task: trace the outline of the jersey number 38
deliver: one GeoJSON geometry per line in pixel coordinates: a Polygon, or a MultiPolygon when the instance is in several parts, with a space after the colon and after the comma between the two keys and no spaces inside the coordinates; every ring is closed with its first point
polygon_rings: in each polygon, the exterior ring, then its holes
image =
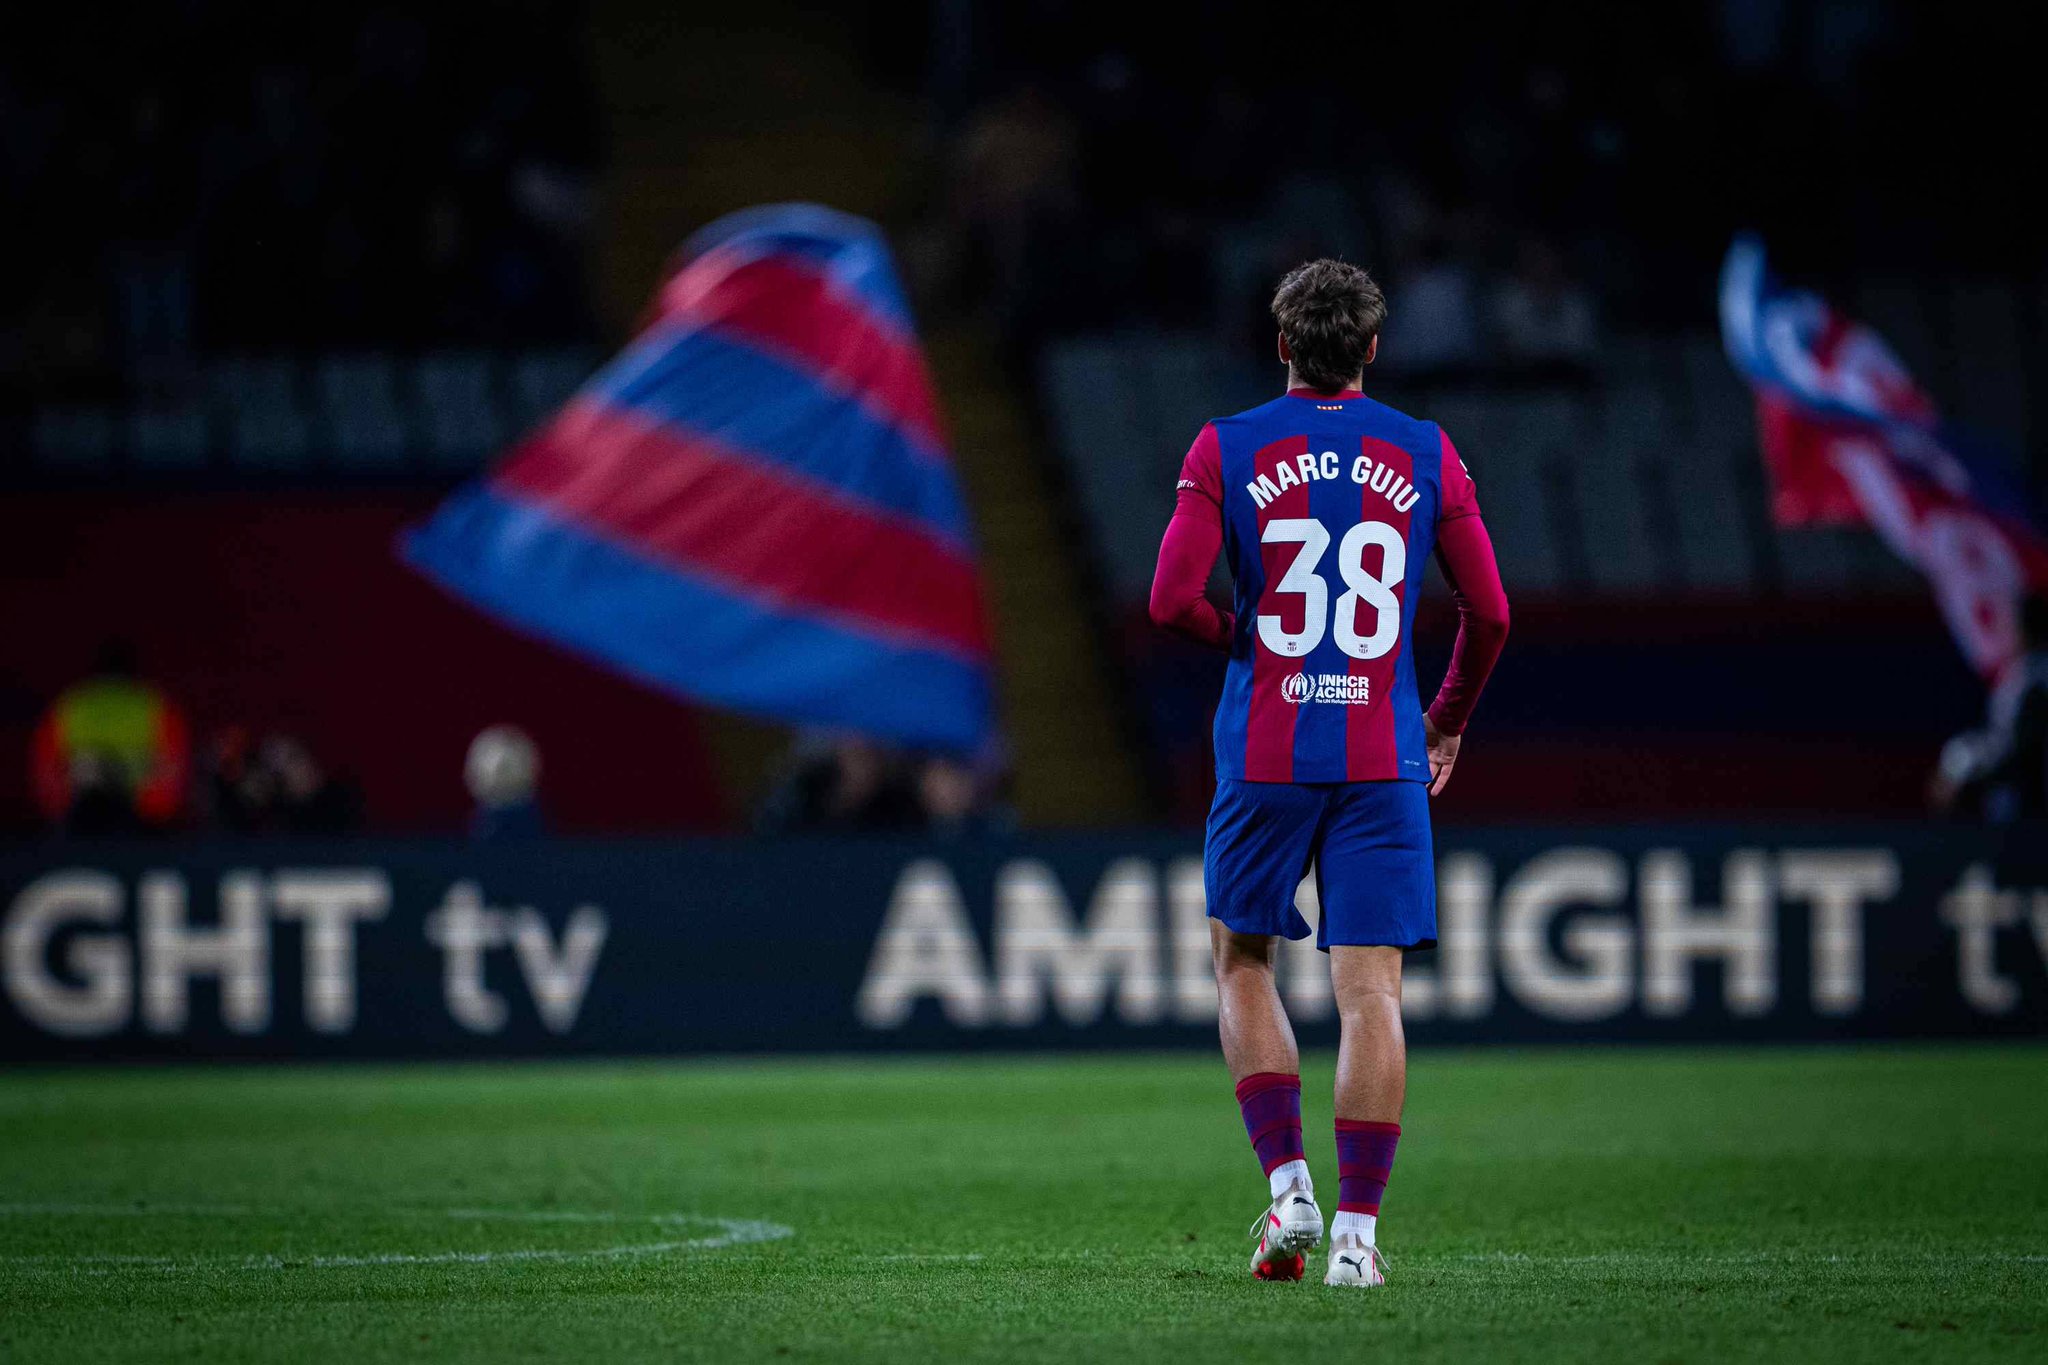
{"type": "Polygon", "coordinates": [[[1278,614],[1258,613],[1257,636],[1269,651],[1282,656],[1302,657],[1316,649],[1328,629],[1338,647],[1350,657],[1368,661],[1387,654],[1398,642],[1402,609],[1396,590],[1406,576],[1406,544],[1400,532],[1389,523],[1369,521],[1353,525],[1337,547],[1337,570],[1346,589],[1331,608],[1328,585],[1318,569],[1332,537],[1320,521],[1308,517],[1270,521],[1260,538],[1264,544],[1297,544],[1301,546],[1278,583],[1268,588],[1267,595],[1290,592],[1303,598],[1303,624],[1299,632],[1284,631],[1278,614]],[[1383,551],[1377,575],[1365,569],[1365,548],[1377,545],[1383,551]],[[1370,633],[1360,633],[1360,606],[1372,608],[1370,633]]]}

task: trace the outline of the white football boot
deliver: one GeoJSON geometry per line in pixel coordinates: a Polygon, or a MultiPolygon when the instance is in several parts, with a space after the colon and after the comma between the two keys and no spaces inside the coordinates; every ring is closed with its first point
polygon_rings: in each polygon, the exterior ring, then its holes
{"type": "Polygon", "coordinates": [[[1375,1244],[1367,1244],[1354,1235],[1332,1240],[1325,1284],[1331,1286],[1375,1287],[1385,1285],[1387,1262],[1375,1244]]]}
{"type": "Polygon", "coordinates": [[[1309,1186],[1298,1182],[1274,1199],[1268,1209],[1248,1232],[1260,1240],[1250,1264],[1254,1278],[1266,1280],[1301,1280],[1305,1273],[1305,1253],[1315,1248],[1322,1239],[1324,1223],[1309,1186]]]}

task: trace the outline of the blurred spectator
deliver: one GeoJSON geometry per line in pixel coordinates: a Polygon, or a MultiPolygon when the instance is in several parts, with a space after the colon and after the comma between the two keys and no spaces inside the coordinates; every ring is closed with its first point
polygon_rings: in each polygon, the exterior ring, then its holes
{"type": "MultiPolygon", "coordinates": [[[[0,359],[28,361],[36,388],[127,389],[152,397],[183,381],[195,351],[583,340],[591,326],[584,275],[596,141],[594,99],[579,57],[577,7],[543,0],[517,6],[333,7],[263,13],[221,0],[132,9],[110,35],[102,15],[45,6],[28,18],[33,33],[0,48],[0,198],[42,206],[19,251],[39,268],[0,287],[0,359]]],[[[0,367],[0,386],[23,377],[12,364],[0,367]]]]}
{"type": "Polygon", "coordinates": [[[1077,137],[1071,118],[1042,85],[1026,81],[973,113],[961,133],[956,147],[952,215],[980,269],[974,273],[988,282],[987,295],[1006,334],[1029,340],[1060,309],[1061,282],[1075,283],[1061,264],[1061,245],[1070,238],[1078,214],[1077,137]]]}
{"type": "Polygon", "coordinates": [[[353,784],[329,772],[300,740],[288,735],[268,736],[259,749],[259,764],[275,778],[277,822],[282,831],[297,834],[332,834],[352,831],[359,822],[360,803],[353,784]]]}
{"type": "Polygon", "coordinates": [[[531,737],[516,726],[501,724],[488,727],[474,738],[467,752],[464,770],[465,784],[475,803],[471,824],[472,837],[481,841],[505,841],[536,838],[546,833],[538,799],[539,753],[531,737]]]}
{"type": "Polygon", "coordinates": [[[911,771],[902,758],[865,737],[846,735],[813,735],[799,739],[786,772],[763,804],[757,822],[764,830],[774,832],[823,831],[900,831],[916,829],[924,822],[911,771]]]}
{"type": "Polygon", "coordinates": [[[1470,369],[1480,360],[1475,277],[1469,266],[1453,257],[1442,235],[1425,237],[1414,265],[1401,278],[1387,322],[1386,363],[1406,373],[1441,378],[1470,369]]]}
{"type": "Polygon", "coordinates": [[[1567,275],[1561,254],[1548,242],[1529,240],[1519,249],[1515,272],[1496,289],[1493,301],[1493,327],[1503,358],[1518,369],[1582,371],[1590,367],[1597,353],[1598,343],[1594,306],[1588,290],[1567,275]]]}
{"type": "Polygon", "coordinates": [[[1945,746],[1930,791],[1936,810],[2003,823],[2024,819],[2048,818],[2048,596],[2027,598],[2020,613],[2023,655],[1991,695],[1987,727],[1956,736],[1945,746]]]}
{"type": "Polygon", "coordinates": [[[360,824],[360,797],[353,783],[329,773],[303,741],[287,734],[272,734],[255,743],[246,727],[234,726],[222,732],[212,744],[208,781],[212,821],[225,831],[250,834],[330,835],[354,831],[360,824]]]}
{"type": "Polygon", "coordinates": [[[970,762],[944,755],[926,757],[919,766],[917,777],[917,797],[922,816],[932,833],[949,836],[977,835],[1014,829],[1014,815],[1004,795],[1009,772],[1007,751],[995,744],[970,762]]]}
{"type": "MultiPolygon", "coordinates": [[[[1923,7],[1895,5],[1753,6],[1733,25],[1724,6],[1496,6],[1475,48],[1470,13],[1454,7],[1389,15],[1375,40],[1380,52],[1472,51],[1455,71],[1385,62],[1370,82],[1298,82],[1300,36],[1243,0],[1206,4],[1193,22],[1162,24],[1143,8],[987,1],[933,7],[927,75],[953,178],[954,231],[998,236],[1031,220],[1049,184],[1063,187],[1059,237],[1010,232],[1062,250],[991,250],[998,263],[949,271],[1024,334],[1187,321],[1163,313],[1151,277],[1180,279],[1184,300],[1203,272],[1181,262],[1190,247],[1220,286],[1195,328],[1237,329],[1247,260],[1275,237],[1308,238],[1308,254],[1343,254],[1388,276],[1396,327],[1447,316],[1455,322],[1439,353],[1433,329],[1388,339],[1387,364],[1429,371],[1483,364],[1493,302],[1478,286],[1479,245],[1538,230],[1600,270],[1584,283],[1600,325],[1620,330],[1695,326],[1732,225],[1802,226],[1845,269],[1881,258],[1890,271],[1941,256],[1934,243],[1977,247],[1997,235],[2032,281],[2039,248],[1995,202],[1998,175],[1954,172],[1946,182],[1984,213],[1939,212],[1911,183],[1924,175],[1914,158],[1858,159],[1858,148],[1918,146],[1954,165],[1989,169],[1996,147],[1952,111],[1914,117],[1929,68],[1962,87],[1990,88],[1970,73],[1986,61],[2019,62],[2028,46],[1923,7]],[[1436,310],[1439,280],[1425,270],[1416,299],[1402,276],[1419,242],[1448,228],[1465,306],[1436,310]],[[1702,175],[1729,188],[1708,211],[1694,206],[1702,175]],[[1299,203],[1289,181],[1313,181],[1322,206],[1299,203]],[[1657,62],[1616,61],[1615,53],[1659,51],[1657,62]]],[[[2009,117],[2021,117],[2023,81],[1996,89],[2009,117]]]]}
{"type": "Polygon", "coordinates": [[[257,827],[262,789],[255,775],[256,761],[256,739],[245,726],[233,725],[218,732],[211,740],[206,757],[205,796],[209,824],[221,830],[238,833],[251,831],[257,827]]]}
{"type": "Polygon", "coordinates": [[[935,826],[951,829],[964,826],[975,812],[978,794],[975,775],[966,765],[947,758],[931,758],[921,765],[917,779],[917,790],[920,806],[927,819],[935,826]]]}
{"type": "Polygon", "coordinates": [[[908,753],[853,734],[811,734],[798,739],[783,774],[762,804],[755,824],[765,832],[839,831],[902,832],[924,830],[943,835],[967,835],[1008,827],[1011,817],[1002,795],[1008,767],[999,745],[972,761],[948,755],[908,753]]]}
{"type": "Polygon", "coordinates": [[[189,729],[182,711],[160,689],[140,679],[132,647],[118,640],[103,647],[92,676],[64,692],[50,705],[32,736],[31,783],[42,812],[52,825],[75,835],[109,835],[165,828],[177,822],[185,807],[190,762],[189,729]]]}

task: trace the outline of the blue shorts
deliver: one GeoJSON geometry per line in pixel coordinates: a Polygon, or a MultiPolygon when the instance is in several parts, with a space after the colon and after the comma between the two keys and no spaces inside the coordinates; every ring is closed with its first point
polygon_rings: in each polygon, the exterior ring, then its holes
{"type": "Polygon", "coordinates": [[[1305,938],[1311,930],[1293,903],[1297,886],[1313,864],[1321,910],[1318,946],[1348,945],[1417,948],[1434,946],[1437,934],[1433,847],[1426,785],[1404,780],[1317,784],[1251,782],[1225,779],[1219,783],[1206,828],[1205,885],[1209,914],[1237,933],[1305,938]]]}

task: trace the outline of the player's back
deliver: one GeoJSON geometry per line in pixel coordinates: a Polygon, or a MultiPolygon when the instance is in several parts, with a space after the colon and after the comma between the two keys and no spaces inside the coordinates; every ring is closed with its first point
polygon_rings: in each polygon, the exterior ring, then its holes
{"type": "Polygon", "coordinates": [[[1428,781],[1429,768],[1409,640],[1421,583],[1440,519],[1476,511],[1469,478],[1441,429],[1351,391],[1330,396],[1299,388],[1265,405],[1210,423],[1197,446],[1212,441],[1225,550],[1234,579],[1237,626],[1214,731],[1218,778],[1265,782],[1428,781]]]}

